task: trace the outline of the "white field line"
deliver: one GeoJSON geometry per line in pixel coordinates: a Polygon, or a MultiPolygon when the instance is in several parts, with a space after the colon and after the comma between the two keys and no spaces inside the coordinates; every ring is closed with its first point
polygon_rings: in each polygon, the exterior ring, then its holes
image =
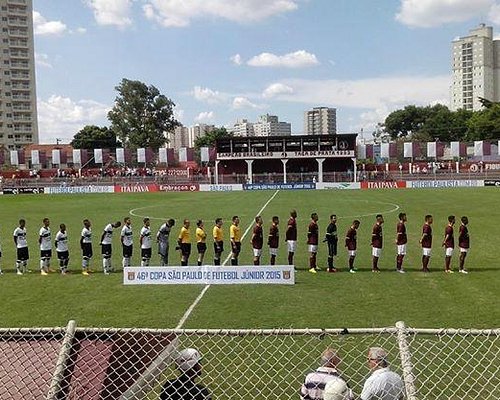
{"type": "MultiPolygon", "coordinates": [[[[183,316],[180,320],[175,329],[181,329],[184,325],[190,316],[193,311],[204,296],[210,287],[208,283],[202,290],[198,296],[186,311],[183,316]]],[[[262,213],[276,196],[280,192],[277,189],[275,192],[267,201],[258,212],[255,216],[262,214],[262,213]]],[[[249,225],[246,229],[241,238],[242,241],[250,231],[254,225],[254,221],[252,220],[249,225]]],[[[229,260],[231,256],[230,252],[222,264],[223,267],[229,260]]]]}

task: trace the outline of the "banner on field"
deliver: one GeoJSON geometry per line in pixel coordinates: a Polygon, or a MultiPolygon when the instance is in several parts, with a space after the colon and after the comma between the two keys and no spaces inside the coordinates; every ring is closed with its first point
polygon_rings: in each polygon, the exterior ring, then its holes
{"type": "Polygon", "coordinates": [[[243,187],[244,190],[308,190],[317,188],[315,183],[289,183],[291,184],[279,183],[274,184],[272,183],[268,184],[262,183],[264,184],[244,184],[243,187]]]}
{"type": "Polygon", "coordinates": [[[405,188],[407,187],[406,182],[407,181],[372,181],[374,182],[368,181],[364,181],[362,182],[361,183],[361,189],[396,189],[405,188]]]}
{"type": "Polygon", "coordinates": [[[197,184],[162,184],[158,186],[158,190],[161,192],[192,192],[199,191],[199,185],[197,184]]]}
{"type": "Polygon", "coordinates": [[[208,192],[206,191],[215,192],[223,192],[238,191],[242,191],[243,189],[243,185],[241,184],[200,184],[199,187],[199,191],[208,192]]]}
{"type": "Polygon", "coordinates": [[[500,180],[485,180],[484,182],[484,186],[493,187],[500,187],[500,180]]]}
{"type": "Polygon", "coordinates": [[[345,182],[341,183],[331,182],[325,182],[321,183],[316,183],[316,189],[321,190],[351,190],[360,189],[362,185],[358,182],[345,182]]]}
{"type": "Polygon", "coordinates": [[[480,187],[484,186],[484,180],[422,180],[420,181],[407,181],[406,184],[408,188],[448,188],[471,187],[480,187]]]}
{"type": "Polygon", "coordinates": [[[44,192],[44,188],[42,187],[18,187],[14,188],[10,187],[7,187],[3,188],[3,194],[6,195],[28,194],[43,194],[44,192]]]}
{"type": "Polygon", "coordinates": [[[270,284],[291,285],[295,284],[294,266],[285,265],[283,266],[199,266],[177,267],[128,267],[124,268],[123,281],[124,285],[170,285],[175,284],[230,285],[253,284],[270,284]]]}
{"type": "Polygon", "coordinates": [[[114,193],[114,186],[95,185],[89,185],[87,186],[65,186],[45,187],[43,190],[45,194],[79,194],[100,193],[114,193]]]}
{"type": "Polygon", "coordinates": [[[114,192],[117,193],[137,193],[154,192],[158,192],[159,188],[157,184],[133,184],[129,185],[115,185],[114,188],[114,192]]]}

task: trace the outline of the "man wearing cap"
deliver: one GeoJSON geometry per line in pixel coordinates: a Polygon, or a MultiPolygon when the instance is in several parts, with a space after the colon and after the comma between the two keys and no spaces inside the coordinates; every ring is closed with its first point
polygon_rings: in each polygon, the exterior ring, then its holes
{"type": "Polygon", "coordinates": [[[404,399],[404,386],[401,377],[396,373],[390,370],[387,358],[387,353],[383,348],[377,347],[369,348],[368,357],[369,368],[371,369],[372,373],[365,383],[361,395],[361,400],[400,400],[404,399]]]}
{"type": "Polygon", "coordinates": [[[167,381],[164,385],[160,398],[162,400],[211,400],[211,396],[208,390],[202,385],[195,383],[196,378],[200,377],[202,369],[200,364],[202,357],[198,350],[192,348],[188,348],[179,352],[178,356],[175,359],[176,367],[182,373],[178,378],[167,381]]]}
{"type": "Polygon", "coordinates": [[[345,381],[340,375],[337,368],[341,361],[335,350],[331,348],[327,348],[321,355],[321,366],[307,375],[301,388],[300,395],[302,400],[323,400],[327,399],[326,394],[326,387],[328,383],[330,386],[329,390],[333,397],[329,397],[330,400],[350,400],[354,399],[352,392],[345,381]],[[347,391],[343,389],[345,384],[347,391]],[[341,393],[338,397],[334,397],[339,393],[341,393]]]}

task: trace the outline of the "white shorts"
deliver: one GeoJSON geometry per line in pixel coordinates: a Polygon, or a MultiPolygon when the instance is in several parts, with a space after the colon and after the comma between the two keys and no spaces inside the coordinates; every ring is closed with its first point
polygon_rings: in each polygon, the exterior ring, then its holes
{"type": "Polygon", "coordinates": [[[460,252],[463,253],[467,253],[469,249],[468,248],[464,248],[460,247],[460,252]]]}
{"type": "Polygon", "coordinates": [[[278,248],[269,248],[269,251],[270,255],[276,256],[278,253],[278,248]]]}
{"type": "Polygon", "coordinates": [[[260,257],[262,253],[262,249],[257,249],[253,248],[253,256],[256,257],[260,257]]]}
{"type": "Polygon", "coordinates": [[[431,255],[431,248],[422,248],[422,252],[423,256],[425,256],[430,257],[431,255]]]}
{"type": "Polygon", "coordinates": [[[311,253],[317,253],[318,246],[316,245],[308,245],[308,251],[311,253]]]}
{"type": "Polygon", "coordinates": [[[348,250],[348,254],[351,258],[351,256],[354,257],[356,256],[356,250],[348,250]]]}
{"type": "Polygon", "coordinates": [[[372,256],[376,257],[380,257],[382,252],[382,249],[380,248],[372,247],[372,256]]]}
{"type": "Polygon", "coordinates": [[[293,240],[287,240],[287,244],[288,252],[296,252],[297,245],[297,241],[293,240]]]}
{"type": "Polygon", "coordinates": [[[407,251],[407,245],[405,244],[401,244],[403,245],[397,245],[397,254],[400,255],[406,255],[407,251]]]}
{"type": "Polygon", "coordinates": [[[445,250],[445,256],[450,257],[453,255],[453,251],[454,249],[450,247],[447,247],[445,250]]]}

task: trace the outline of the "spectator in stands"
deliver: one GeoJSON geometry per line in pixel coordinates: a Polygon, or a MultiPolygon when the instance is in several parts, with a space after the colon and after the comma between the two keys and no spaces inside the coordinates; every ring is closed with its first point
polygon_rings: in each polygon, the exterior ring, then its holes
{"type": "Polygon", "coordinates": [[[195,380],[201,375],[202,371],[201,363],[202,357],[199,351],[193,348],[188,348],[179,352],[179,353],[175,360],[177,369],[180,371],[181,375],[175,379],[169,380],[164,384],[162,392],[160,396],[160,400],[211,400],[211,396],[207,388],[202,385],[195,383],[195,380]]]}
{"type": "Polygon", "coordinates": [[[300,393],[301,399],[306,400],[324,400],[328,399],[333,400],[349,400],[354,399],[353,395],[346,382],[341,376],[338,370],[338,366],[341,361],[336,351],[332,348],[328,348],[321,354],[321,365],[313,372],[306,375],[305,380],[301,388],[300,393]],[[330,397],[326,397],[326,385],[330,383],[329,391],[332,396],[330,397]],[[343,398],[341,393],[338,397],[334,396],[338,394],[343,392],[344,396],[343,398]],[[342,389],[345,385],[347,391],[342,389]]]}
{"type": "Polygon", "coordinates": [[[377,347],[371,347],[368,352],[368,359],[369,367],[372,372],[370,376],[365,383],[360,398],[363,400],[400,400],[404,399],[404,386],[401,377],[396,373],[390,370],[387,358],[387,353],[383,348],[377,347]]]}

